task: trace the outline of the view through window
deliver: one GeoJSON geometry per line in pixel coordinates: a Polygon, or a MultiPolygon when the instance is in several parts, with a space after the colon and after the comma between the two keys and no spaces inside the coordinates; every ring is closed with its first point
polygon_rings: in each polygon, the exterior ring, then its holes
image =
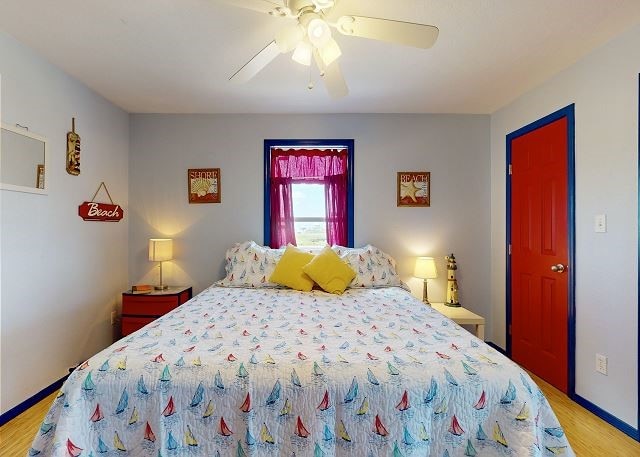
{"type": "Polygon", "coordinates": [[[327,244],[326,225],[325,190],[323,184],[315,184],[301,183],[292,185],[292,198],[296,241],[298,246],[323,246],[327,244]]]}

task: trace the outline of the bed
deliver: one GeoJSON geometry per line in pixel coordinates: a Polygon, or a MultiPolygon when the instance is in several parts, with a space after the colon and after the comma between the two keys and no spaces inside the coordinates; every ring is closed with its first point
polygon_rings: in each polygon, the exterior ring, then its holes
{"type": "Polygon", "coordinates": [[[177,309],[90,358],[70,375],[51,407],[36,436],[29,455],[56,456],[357,456],[521,456],[574,455],[546,398],[526,372],[481,341],[398,286],[352,288],[337,296],[320,291],[304,292],[266,287],[223,287],[213,285],[177,309]]]}

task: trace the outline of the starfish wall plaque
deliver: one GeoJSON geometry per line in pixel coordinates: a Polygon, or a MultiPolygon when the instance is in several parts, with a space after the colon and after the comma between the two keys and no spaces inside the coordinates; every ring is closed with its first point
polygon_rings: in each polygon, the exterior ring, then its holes
{"type": "Polygon", "coordinates": [[[414,206],[425,207],[430,207],[430,172],[397,172],[398,179],[397,196],[397,207],[410,207],[414,206]]]}

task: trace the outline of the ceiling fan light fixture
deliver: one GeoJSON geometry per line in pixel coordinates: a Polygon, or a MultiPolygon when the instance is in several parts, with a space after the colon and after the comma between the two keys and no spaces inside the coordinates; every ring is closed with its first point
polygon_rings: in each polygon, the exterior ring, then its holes
{"type": "Polygon", "coordinates": [[[297,24],[292,24],[291,26],[285,27],[279,30],[275,38],[276,43],[281,53],[287,53],[295,49],[298,44],[303,40],[304,36],[304,30],[297,24]]]}
{"type": "Polygon", "coordinates": [[[311,66],[312,49],[311,45],[305,41],[300,41],[297,45],[294,51],[292,56],[292,60],[302,65],[307,66],[311,66]]]}
{"type": "Polygon", "coordinates": [[[332,0],[313,0],[313,2],[317,10],[327,9],[333,7],[336,1],[332,0]]]}
{"type": "Polygon", "coordinates": [[[331,38],[322,48],[318,49],[318,51],[323,62],[325,67],[328,67],[342,55],[341,49],[335,40],[331,38]]]}
{"type": "Polygon", "coordinates": [[[328,24],[323,20],[319,18],[313,18],[309,23],[307,28],[307,32],[309,39],[316,47],[321,48],[327,44],[332,38],[331,30],[328,24]]]}

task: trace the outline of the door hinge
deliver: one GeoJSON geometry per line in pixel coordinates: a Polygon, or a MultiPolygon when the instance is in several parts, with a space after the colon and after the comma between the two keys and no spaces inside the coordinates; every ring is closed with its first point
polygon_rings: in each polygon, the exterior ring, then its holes
{"type": "Polygon", "coordinates": [[[508,255],[512,255],[512,246],[510,243],[508,246],[508,255]]]}
{"type": "Polygon", "coordinates": [[[513,325],[509,324],[508,329],[508,334],[511,335],[512,335],[512,326],[513,325]]]}
{"type": "Polygon", "coordinates": [[[509,164],[508,169],[508,175],[512,175],[513,174],[512,165],[513,164],[509,164]]]}

